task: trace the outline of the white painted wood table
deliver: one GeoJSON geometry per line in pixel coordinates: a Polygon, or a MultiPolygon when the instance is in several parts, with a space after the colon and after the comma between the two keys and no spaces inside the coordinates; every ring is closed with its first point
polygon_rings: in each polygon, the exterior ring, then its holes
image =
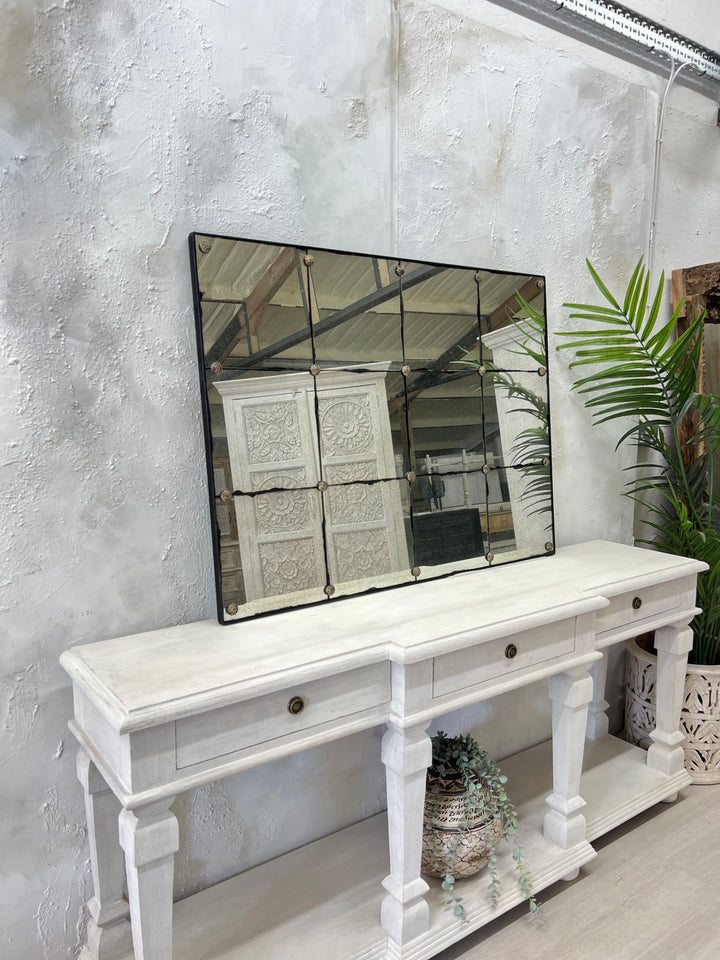
{"type": "Polygon", "coordinates": [[[589,841],[659,800],[672,798],[686,782],[678,714],[700,563],[597,540],[561,550],[554,556],[280,614],[230,627],[206,621],[73,648],[60,659],[73,681],[75,706],[71,727],[80,744],[78,771],[85,793],[94,886],[84,959],[103,960],[183,960],[425,960],[520,901],[510,852],[501,854],[502,895],[496,907],[489,902],[484,874],[461,882],[468,923],[460,924],[447,908],[439,883],[421,878],[420,859],[425,773],[431,754],[429,721],[454,709],[548,678],[553,739],[502,762],[518,812],[525,856],[537,891],[562,878],[571,878],[595,853],[589,841]],[[381,723],[387,724],[381,755],[386,767],[388,811],[219,884],[172,906],[173,856],[178,847],[178,824],[169,806],[179,792],[381,723]],[[648,754],[608,735],[604,701],[605,653],[609,646],[646,629],[656,629],[658,652],[658,725],[648,754]],[[272,888],[271,911],[262,905],[272,888]],[[123,897],[125,872],[130,903],[123,897]]]}

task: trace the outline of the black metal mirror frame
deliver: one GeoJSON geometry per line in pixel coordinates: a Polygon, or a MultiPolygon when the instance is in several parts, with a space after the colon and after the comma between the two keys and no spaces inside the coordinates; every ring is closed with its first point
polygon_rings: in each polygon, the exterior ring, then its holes
{"type": "MultiPolygon", "coordinates": [[[[437,531],[433,532],[432,523],[438,519],[439,513],[419,513],[413,509],[413,496],[417,496],[417,486],[421,482],[426,484],[428,499],[444,489],[442,478],[465,476],[478,472],[464,469],[437,474],[428,473],[419,478],[413,470],[414,459],[409,455],[407,465],[411,468],[402,475],[395,473],[389,477],[363,480],[354,475],[348,480],[328,484],[323,476],[304,493],[306,497],[312,495],[320,505],[323,545],[325,553],[325,579],[320,596],[295,603],[283,603],[283,593],[275,595],[274,601],[269,601],[272,608],[245,613],[241,605],[223,594],[222,546],[218,510],[225,506],[237,526],[237,520],[231,508],[237,497],[259,497],[258,504],[282,493],[288,498],[294,496],[296,484],[291,488],[264,487],[258,491],[240,490],[234,477],[229,487],[226,482],[221,490],[217,489],[217,465],[214,461],[214,449],[213,426],[209,391],[215,386],[217,392],[226,389],[222,387],[223,378],[228,378],[228,371],[218,359],[213,359],[213,355],[221,356],[235,349],[242,329],[247,333],[248,354],[230,362],[230,371],[234,362],[244,370],[255,369],[260,365],[274,362],[276,366],[269,370],[265,367],[263,375],[270,376],[279,369],[284,374],[293,373],[296,378],[312,377],[317,432],[314,439],[318,445],[317,454],[321,453],[320,427],[317,382],[323,383],[323,376],[342,374],[352,376],[383,368],[383,376],[401,378],[404,391],[405,417],[412,401],[407,386],[410,377],[416,375],[413,385],[416,394],[422,391],[424,383],[437,383],[430,374],[454,366],[455,371],[461,369],[457,364],[468,363],[474,344],[480,344],[474,372],[480,373],[479,383],[490,382],[491,376],[517,403],[522,401],[522,391],[518,385],[513,391],[513,373],[528,373],[528,355],[521,359],[518,372],[507,366],[496,369],[488,362],[486,371],[483,350],[483,319],[489,323],[490,318],[483,315],[480,308],[480,293],[477,294],[477,325],[457,342],[453,342],[452,351],[447,349],[434,359],[432,369],[408,364],[405,356],[403,296],[415,284],[420,284],[445,271],[465,272],[473,277],[477,291],[485,277],[512,278],[524,281],[521,287],[526,296],[518,301],[518,305],[532,298],[543,303],[538,313],[543,317],[543,360],[547,357],[547,340],[544,323],[546,313],[544,278],[527,274],[517,274],[483,268],[446,264],[433,261],[405,261],[392,257],[352,253],[302,245],[290,245],[242,239],[213,234],[190,233],[189,241],[197,337],[198,355],[208,479],[208,484],[218,618],[220,623],[228,623],[279,612],[292,606],[329,602],[362,593],[413,585],[417,582],[451,576],[469,569],[479,569],[483,567],[516,562],[535,556],[548,555],[554,552],[554,528],[551,477],[549,395],[545,379],[545,398],[547,457],[518,464],[503,463],[502,470],[521,469],[532,485],[533,480],[541,485],[546,502],[534,511],[544,513],[546,537],[529,555],[515,557],[510,554],[505,558],[493,554],[491,544],[492,518],[490,512],[486,475],[485,517],[478,508],[477,513],[475,540],[483,544],[483,554],[468,554],[458,569],[447,569],[447,565],[439,561],[437,531]],[[229,299],[221,302],[231,303],[238,308],[233,318],[238,323],[233,330],[230,322],[208,356],[204,343],[203,303],[222,301],[205,299],[201,286],[198,253],[202,254],[204,245],[209,253],[216,242],[247,244],[276,249],[293,256],[298,265],[298,276],[303,269],[307,271],[307,282],[303,296],[308,320],[308,331],[295,332],[268,347],[252,353],[247,306],[246,301],[229,299]],[[360,589],[348,589],[340,597],[329,573],[326,525],[326,499],[334,495],[338,498],[343,492],[340,487],[352,486],[353,490],[360,489],[359,484],[408,483],[407,500],[409,507],[410,530],[407,532],[411,565],[401,583],[372,583],[364,588],[360,577],[360,589]],[[394,358],[381,362],[366,359],[352,364],[324,363],[315,347],[324,333],[348,319],[341,309],[327,318],[321,318],[317,306],[312,306],[310,292],[314,291],[310,278],[315,255],[327,254],[337,257],[350,257],[372,263],[377,276],[378,264],[393,265],[397,278],[381,286],[381,279],[377,277],[377,294],[370,298],[373,304],[399,297],[400,310],[399,339],[394,358]],[[311,349],[306,363],[273,359],[281,353],[294,349],[305,340],[311,349]],[[423,539],[418,541],[413,525],[413,517],[422,519],[423,539]],[[435,536],[435,553],[429,552],[428,543],[435,536]],[[429,560],[430,569],[424,564],[429,560]],[[239,320],[243,310],[244,318],[239,320]]],[[[351,304],[354,318],[362,313],[363,302],[351,304]]],[[[488,460],[487,448],[485,444],[485,427],[483,422],[483,457],[488,460]]],[[[546,366],[539,366],[533,371],[545,378],[546,366]]],[[[273,390],[278,380],[266,380],[267,389],[273,390]]],[[[487,475],[492,469],[485,464],[481,469],[487,475]]],[[[446,521],[453,521],[448,510],[445,516],[446,521]]],[[[465,511],[464,522],[472,513],[465,511]]],[[[446,311],[447,317],[455,316],[451,311],[446,311]]],[[[467,376],[469,371],[463,370],[462,375],[467,376]]],[[[411,430],[407,422],[408,438],[411,430]]],[[[408,439],[408,455],[410,452],[410,440],[408,439]]],[[[435,501],[442,503],[440,495],[435,501]]],[[[507,311],[507,300],[503,305],[507,311]]],[[[539,353],[533,355],[537,361],[539,353]]],[[[350,314],[350,307],[344,313],[350,314]]],[[[282,384],[291,382],[284,379],[282,384]]]]}

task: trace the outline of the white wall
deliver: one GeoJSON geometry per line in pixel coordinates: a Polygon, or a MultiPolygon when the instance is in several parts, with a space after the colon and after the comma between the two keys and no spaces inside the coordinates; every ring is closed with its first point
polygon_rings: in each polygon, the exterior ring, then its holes
{"type": "MultiPolygon", "coordinates": [[[[213,615],[209,534],[186,239],[192,229],[273,240],[408,255],[546,273],[551,333],[568,326],[562,302],[591,295],[583,258],[588,254],[612,283],[621,283],[646,244],[659,80],[485,2],[399,0],[397,17],[391,0],[307,0],[302,5],[214,0],[157,5],[128,0],[49,6],[26,0],[5,0],[0,18],[0,215],[3,226],[1,327],[2,542],[8,546],[0,580],[2,618],[0,832],[0,942],[5,960],[57,960],[76,955],[89,883],[80,790],[74,778],[74,747],[65,727],[72,699],[56,658],[70,645],[213,615]]],[[[181,895],[380,808],[383,782],[375,730],[182,797],[176,803],[184,849],[178,857],[177,892],[181,895]]],[[[658,267],[720,259],[715,230],[718,212],[718,145],[714,103],[686,91],[674,91],[667,124],[656,259],[658,267]]],[[[623,479],[608,436],[588,427],[561,358],[551,357],[558,542],[630,538],[630,510],[617,493],[623,479]]],[[[521,710],[507,698],[465,716],[497,756],[516,750],[548,730],[541,688],[521,710]]]]}

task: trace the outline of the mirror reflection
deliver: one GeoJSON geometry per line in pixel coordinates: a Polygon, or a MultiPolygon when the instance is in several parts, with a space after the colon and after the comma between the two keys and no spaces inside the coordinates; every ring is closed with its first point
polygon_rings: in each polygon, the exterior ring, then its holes
{"type": "Polygon", "coordinates": [[[544,281],[541,277],[192,234],[190,240],[209,469],[219,615],[221,623],[280,609],[546,554],[553,549],[544,281]]]}

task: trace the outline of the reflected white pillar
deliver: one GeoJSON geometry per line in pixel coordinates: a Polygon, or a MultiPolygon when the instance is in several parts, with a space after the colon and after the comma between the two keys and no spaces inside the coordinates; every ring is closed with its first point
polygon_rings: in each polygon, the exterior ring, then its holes
{"type": "MultiPolygon", "coordinates": [[[[494,365],[501,369],[513,369],[512,374],[507,374],[519,385],[537,394],[540,389],[546,390],[547,381],[529,369],[533,363],[532,358],[518,353],[520,343],[526,338],[521,328],[511,323],[505,327],[482,335],[483,347],[492,351],[494,365]],[[516,372],[518,367],[525,367],[528,372],[516,372]]],[[[520,470],[508,469],[506,474],[511,504],[517,550],[538,549],[548,538],[548,514],[534,513],[539,505],[522,498],[528,479],[520,470]]],[[[502,449],[503,463],[512,464],[514,457],[513,453],[518,435],[526,429],[539,427],[539,420],[531,414],[522,411],[523,401],[509,396],[508,391],[496,385],[494,389],[502,449]]]]}

